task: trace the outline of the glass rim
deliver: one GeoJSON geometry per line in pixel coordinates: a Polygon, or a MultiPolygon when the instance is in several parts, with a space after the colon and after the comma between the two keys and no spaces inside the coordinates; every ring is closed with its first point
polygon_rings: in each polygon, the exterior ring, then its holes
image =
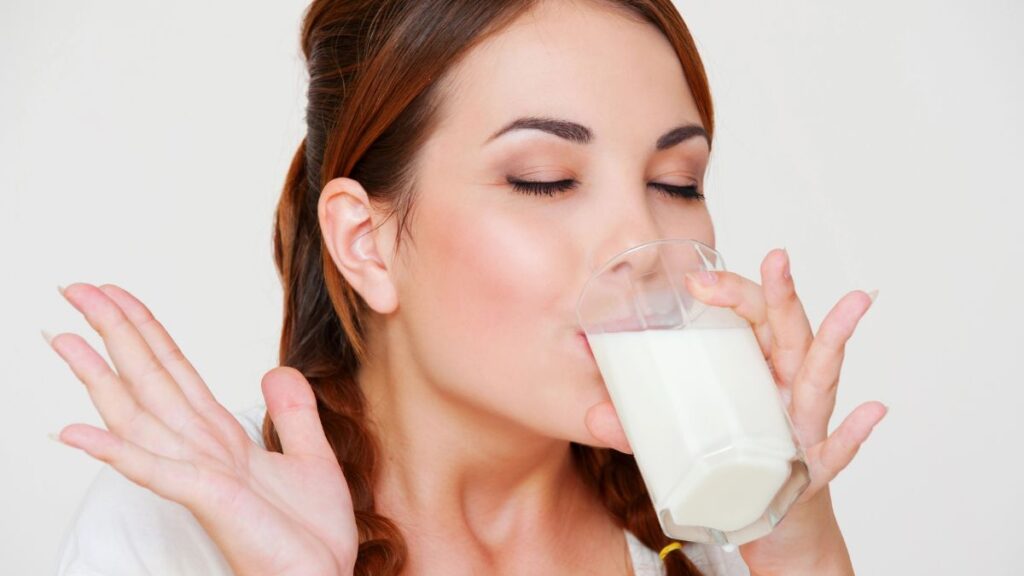
{"type": "Polygon", "coordinates": [[[720,265],[722,269],[728,269],[725,265],[724,259],[719,251],[712,247],[698,240],[690,238],[669,237],[648,241],[625,249],[607,259],[596,271],[591,274],[580,290],[575,307],[577,321],[577,325],[583,327],[583,321],[580,312],[580,307],[590,285],[594,280],[605,272],[614,263],[622,257],[630,253],[651,247],[651,246],[664,243],[689,243],[698,245],[712,251],[716,256],[716,262],[720,265]]]}

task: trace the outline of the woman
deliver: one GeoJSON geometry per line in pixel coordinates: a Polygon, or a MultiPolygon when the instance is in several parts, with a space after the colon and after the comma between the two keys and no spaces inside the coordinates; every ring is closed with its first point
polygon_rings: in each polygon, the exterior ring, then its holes
{"type": "Polygon", "coordinates": [[[109,430],[70,424],[59,437],[116,469],[94,485],[61,553],[63,574],[164,573],[336,574],[851,574],[851,562],[833,513],[827,484],[851,459],[886,409],[878,402],[863,404],[828,438],[827,434],[845,342],[872,301],[862,290],[845,295],[814,335],[794,289],[786,252],[773,249],[761,265],[762,284],[724,272],[711,285],[690,287],[704,302],[731,307],[751,322],[783,392],[792,397],[791,416],[808,454],[813,483],[774,532],[731,553],[692,543],[676,551],[661,530],[621,427],[576,324],[574,305],[581,286],[596,267],[625,248],[660,237],[691,237],[713,246],[715,236],[702,191],[714,128],[708,85],[693,41],[670,0],[622,1],[314,1],[305,18],[302,39],[310,74],[306,136],[295,156],[276,215],[275,254],[286,302],[279,363],[261,382],[267,406],[234,415],[221,406],[144,305],[118,286],[75,283],[61,291],[102,336],[117,373],[76,334],[58,334],[49,343],[82,379],[109,430]]]}

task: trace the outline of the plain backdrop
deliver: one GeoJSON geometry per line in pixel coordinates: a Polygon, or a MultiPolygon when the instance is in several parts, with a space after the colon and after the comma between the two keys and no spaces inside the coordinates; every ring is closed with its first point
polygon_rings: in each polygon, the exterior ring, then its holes
{"type": "MultiPolygon", "coordinates": [[[[758,264],[772,247],[788,247],[798,290],[814,328],[848,290],[881,290],[847,347],[833,427],[862,401],[882,400],[891,410],[853,462],[832,484],[835,508],[859,574],[1017,574],[1024,497],[1021,369],[1024,279],[1023,199],[1024,103],[1024,3],[1008,1],[783,2],[688,0],[678,3],[706,61],[719,123],[706,187],[719,247],[731,269],[759,281],[758,264]]],[[[304,2],[201,2],[4,0],[0,5],[0,239],[3,267],[0,337],[4,383],[0,409],[0,556],[7,574],[49,574],[66,524],[101,462],[46,437],[71,422],[102,424],[83,387],[38,332],[78,332],[106,356],[101,339],[57,292],[57,284],[113,282],[131,290],[154,310],[224,404],[234,411],[261,400],[259,378],[275,364],[282,302],[271,251],[272,215],[288,163],[304,131],[305,79],[297,38],[304,2]]]]}

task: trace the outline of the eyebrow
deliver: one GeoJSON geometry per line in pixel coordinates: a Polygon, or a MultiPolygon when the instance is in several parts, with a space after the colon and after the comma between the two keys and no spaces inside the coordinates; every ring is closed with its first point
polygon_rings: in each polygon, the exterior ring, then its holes
{"type": "MultiPolygon", "coordinates": [[[[515,130],[533,129],[549,133],[574,143],[581,144],[588,144],[594,139],[593,132],[586,126],[566,120],[542,117],[521,117],[508,124],[489,137],[484,143],[485,145],[505,134],[515,130]]],[[[710,138],[702,126],[695,124],[684,124],[671,129],[657,139],[655,145],[656,150],[661,151],[693,138],[702,137],[710,145],[710,138]]]]}

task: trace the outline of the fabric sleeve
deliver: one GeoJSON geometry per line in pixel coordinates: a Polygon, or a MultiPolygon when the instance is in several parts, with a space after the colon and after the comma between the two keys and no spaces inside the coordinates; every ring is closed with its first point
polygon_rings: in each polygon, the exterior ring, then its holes
{"type": "Polygon", "coordinates": [[[183,575],[233,576],[231,569],[217,547],[188,509],[130,481],[109,465],[104,465],[95,477],[64,534],[58,554],[57,576],[183,575]]]}
{"type": "MultiPolygon", "coordinates": [[[[692,542],[686,542],[681,550],[705,576],[750,576],[749,570],[739,553],[738,549],[728,552],[716,545],[692,542]]],[[[625,532],[630,551],[635,576],[665,576],[666,570],[658,552],[648,548],[629,531],[625,532]]],[[[676,551],[671,553],[681,553],[676,551]]]]}
{"type": "MultiPolygon", "coordinates": [[[[142,576],[146,575],[233,576],[233,572],[217,546],[187,508],[130,481],[106,463],[97,473],[64,532],[58,553],[56,576],[142,576]]],[[[262,404],[234,414],[251,438],[259,444],[260,422],[266,408],[262,404]]]]}
{"type": "Polygon", "coordinates": [[[682,550],[706,576],[750,576],[749,570],[738,550],[727,552],[717,545],[709,544],[688,542],[682,550]]]}

